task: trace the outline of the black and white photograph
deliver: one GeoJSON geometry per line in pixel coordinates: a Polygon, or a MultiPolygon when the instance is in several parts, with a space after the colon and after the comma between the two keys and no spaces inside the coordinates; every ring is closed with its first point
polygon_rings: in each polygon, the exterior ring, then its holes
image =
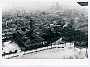
{"type": "Polygon", "coordinates": [[[4,2],[6,3],[2,3],[2,59],[88,59],[88,2],[4,2]]]}

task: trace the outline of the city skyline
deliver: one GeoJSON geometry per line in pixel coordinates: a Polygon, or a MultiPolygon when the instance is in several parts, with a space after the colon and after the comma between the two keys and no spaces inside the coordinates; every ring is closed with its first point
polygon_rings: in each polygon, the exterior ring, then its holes
{"type": "MultiPolygon", "coordinates": [[[[47,9],[53,7],[51,6],[56,6],[56,3],[58,2],[9,2],[5,3],[2,3],[2,10],[5,11],[13,10],[18,8],[19,9],[23,9],[21,8],[33,10],[34,9],[38,10],[39,9],[47,9]],[[8,7],[8,8],[7,9],[7,7],[8,7]]],[[[65,2],[59,2],[59,6],[63,6],[71,8],[75,7],[79,7],[80,5],[75,2],[67,2],[69,3],[65,2]],[[66,5],[66,3],[67,3],[67,4],[66,5]]]]}

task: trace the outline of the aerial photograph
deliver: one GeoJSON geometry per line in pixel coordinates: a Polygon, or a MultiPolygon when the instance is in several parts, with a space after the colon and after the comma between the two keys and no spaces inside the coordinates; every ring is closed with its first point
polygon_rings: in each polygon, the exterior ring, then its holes
{"type": "Polygon", "coordinates": [[[3,3],[2,4],[2,59],[88,59],[88,2],[5,2],[3,3]]]}

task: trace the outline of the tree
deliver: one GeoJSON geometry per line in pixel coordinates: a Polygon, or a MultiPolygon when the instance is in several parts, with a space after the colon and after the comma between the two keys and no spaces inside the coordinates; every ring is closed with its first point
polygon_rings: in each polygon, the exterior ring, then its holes
{"type": "Polygon", "coordinates": [[[88,41],[88,33],[87,35],[84,31],[78,30],[76,30],[74,36],[75,34],[74,38],[77,44],[73,44],[78,47],[80,47],[80,54],[81,52],[81,47],[84,48],[86,48],[86,53],[87,53],[88,41]],[[77,42],[78,42],[79,43],[77,43],[77,42]]]}

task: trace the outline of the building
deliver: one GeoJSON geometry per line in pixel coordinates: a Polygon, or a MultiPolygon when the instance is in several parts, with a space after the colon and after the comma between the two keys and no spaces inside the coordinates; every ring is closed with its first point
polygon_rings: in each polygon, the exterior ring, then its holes
{"type": "Polygon", "coordinates": [[[58,11],[59,7],[59,2],[56,2],[56,8],[58,11]]]}

